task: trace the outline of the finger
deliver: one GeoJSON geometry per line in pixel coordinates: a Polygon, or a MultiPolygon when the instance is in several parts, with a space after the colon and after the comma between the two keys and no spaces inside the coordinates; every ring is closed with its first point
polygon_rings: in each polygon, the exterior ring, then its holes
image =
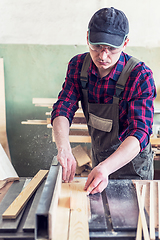
{"type": "Polygon", "coordinates": [[[60,163],[62,167],[62,180],[65,181],[66,181],[67,170],[67,166],[66,162],[63,157],[58,157],[57,155],[57,159],[60,163]]]}
{"type": "Polygon", "coordinates": [[[69,180],[69,182],[73,181],[75,175],[76,169],[76,162],[74,161],[71,167],[71,174],[69,180]]]}
{"type": "Polygon", "coordinates": [[[69,182],[70,177],[71,173],[71,165],[69,159],[67,162],[67,169],[66,174],[66,178],[65,182],[69,182]]]}
{"type": "Polygon", "coordinates": [[[62,167],[62,180],[65,181],[66,181],[67,169],[66,167],[62,167]]]}
{"type": "Polygon", "coordinates": [[[107,186],[108,184],[109,183],[105,181],[101,181],[90,193],[91,194],[101,193],[107,186]]]}
{"type": "Polygon", "coordinates": [[[98,186],[101,181],[99,178],[94,178],[90,185],[89,185],[87,189],[87,193],[89,194],[98,186]]]}
{"type": "Polygon", "coordinates": [[[92,171],[88,176],[87,180],[84,187],[84,191],[85,189],[86,191],[92,182],[94,178],[94,177],[92,173],[92,171]]]}

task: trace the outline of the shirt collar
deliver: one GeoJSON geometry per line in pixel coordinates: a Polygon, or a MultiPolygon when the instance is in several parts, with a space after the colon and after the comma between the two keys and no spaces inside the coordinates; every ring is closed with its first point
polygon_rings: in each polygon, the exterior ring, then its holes
{"type": "MultiPolygon", "coordinates": [[[[123,52],[122,52],[119,59],[116,64],[111,71],[106,77],[108,79],[110,78],[116,81],[117,81],[125,65],[125,57],[123,52]]],[[[88,71],[89,72],[93,73],[92,74],[97,76],[97,77],[99,76],[97,68],[93,62],[92,60],[89,68],[88,71]]]]}

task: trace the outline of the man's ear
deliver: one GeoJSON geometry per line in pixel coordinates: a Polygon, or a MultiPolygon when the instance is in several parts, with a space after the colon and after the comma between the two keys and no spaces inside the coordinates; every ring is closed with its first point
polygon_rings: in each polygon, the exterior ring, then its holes
{"type": "Polygon", "coordinates": [[[129,38],[127,37],[124,43],[124,47],[123,45],[124,49],[127,45],[129,41],[129,38]]]}

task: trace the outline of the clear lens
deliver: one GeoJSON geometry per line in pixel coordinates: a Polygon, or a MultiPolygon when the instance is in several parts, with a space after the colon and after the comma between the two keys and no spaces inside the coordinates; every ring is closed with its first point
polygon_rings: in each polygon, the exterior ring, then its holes
{"type": "Polygon", "coordinates": [[[103,50],[104,51],[106,51],[113,54],[116,53],[117,53],[122,50],[119,48],[115,48],[110,46],[98,45],[100,44],[94,45],[89,43],[89,45],[90,49],[99,53],[103,50]]]}

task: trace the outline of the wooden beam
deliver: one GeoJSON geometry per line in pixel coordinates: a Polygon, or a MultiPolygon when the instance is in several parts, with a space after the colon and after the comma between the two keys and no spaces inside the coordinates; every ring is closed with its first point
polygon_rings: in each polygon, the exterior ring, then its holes
{"type": "MultiPolygon", "coordinates": [[[[137,228],[136,239],[137,240],[141,240],[142,238],[142,225],[141,216],[139,212],[138,223],[137,228]]],[[[145,197],[146,189],[146,185],[142,185],[142,193],[141,198],[142,206],[144,209],[145,201],[145,197]]]]}
{"type": "Polygon", "coordinates": [[[154,205],[155,207],[154,194],[154,183],[152,180],[150,183],[150,239],[153,240],[155,239],[155,212],[154,205]]]}
{"type": "Polygon", "coordinates": [[[160,181],[158,181],[158,236],[160,240],[160,181]]]}
{"type": "Polygon", "coordinates": [[[150,139],[151,145],[159,146],[160,144],[160,138],[152,138],[150,139]]]}
{"type": "Polygon", "coordinates": [[[51,240],[57,240],[59,239],[68,240],[69,223],[70,219],[70,184],[68,183],[62,183],[60,195],[58,202],[58,206],[55,213],[56,217],[56,223],[55,223],[53,239],[51,240]]]}
{"type": "Polygon", "coordinates": [[[79,167],[80,167],[90,162],[91,162],[91,160],[87,153],[85,151],[82,147],[83,146],[79,145],[74,148],[72,148],[72,152],[76,160],[79,167]]]}
{"type": "Polygon", "coordinates": [[[29,120],[25,121],[22,121],[21,124],[32,125],[47,125],[47,120],[29,120]]]}
{"type": "Polygon", "coordinates": [[[55,224],[55,229],[54,233],[53,240],[61,239],[66,240],[76,240],[74,239],[88,240],[89,238],[88,216],[90,216],[90,214],[88,214],[88,201],[86,193],[83,189],[86,181],[86,179],[82,178],[76,178],[70,183],[62,183],[61,192],[56,213],[57,217],[55,224]]]}
{"type": "Polygon", "coordinates": [[[86,191],[82,190],[84,189],[85,181],[84,179],[80,180],[79,180],[72,183],[71,188],[71,207],[70,205],[71,212],[70,219],[69,232],[69,236],[68,240],[73,240],[78,239],[85,240],[90,239],[89,236],[88,215],[89,217],[88,210],[88,204],[86,191]]]}
{"type": "Polygon", "coordinates": [[[60,170],[57,175],[57,178],[53,194],[52,199],[49,210],[49,239],[53,239],[55,228],[56,217],[58,217],[55,214],[58,204],[58,201],[61,189],[62,179],[62,168],[60,165],[60,170]]]}
{"type": "Polygon", "coordinates": [[[138,202],[139,210],[141,218],[142,226],[143,230],[144,240],[150,240],[148,229],[148,228],[145,215],[144,210],[144,208],[142,204],[140,192],[140,187],[138,182],[136,182],[136,189],[138,202]]]}
{"type": "Polygon", "coordinates": [[[23,190],[13,202],[2,215],[2,218],[5,219],[15,219],[21,211],[27,202],[33,194],[43,180],[46,176],[48,172],[48,170],[40,170],[34,177],[30,182],[23,190]]]}

